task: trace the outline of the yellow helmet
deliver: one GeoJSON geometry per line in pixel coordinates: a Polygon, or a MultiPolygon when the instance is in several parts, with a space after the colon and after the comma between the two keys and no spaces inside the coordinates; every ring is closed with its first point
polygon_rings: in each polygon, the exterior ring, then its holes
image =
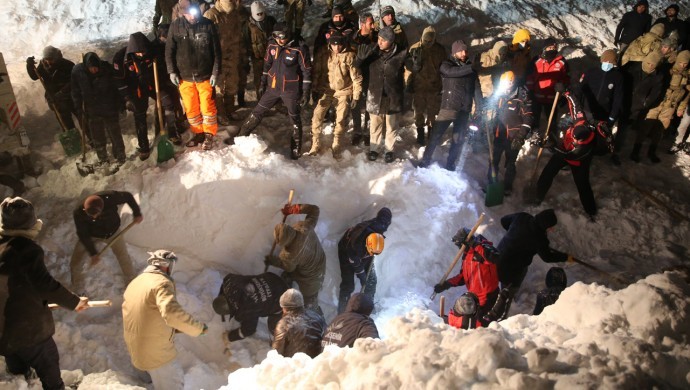
{"type": "Polygon", "coordinates": [[[383,251],[384,247],[384,235],[377,233],[372,233],[367,236],[366,243],[367,252],[371,255],[378,255],[383,251]]]}
{"type": "Polygon", "coordinates": [[[516,31],[513,37],[512,44],[517,44],[524,41],[528,41],[529,42],[531,38],[530,33],[528,30],[524,29],[518,29],[520,30],[516,31]]]}
{"type": "Polygon", "coordinates": [[[500,83],[513,83],[515,78],[514,72],[512,71],[507,71],[503,73],[500,78],[500,83]]]}

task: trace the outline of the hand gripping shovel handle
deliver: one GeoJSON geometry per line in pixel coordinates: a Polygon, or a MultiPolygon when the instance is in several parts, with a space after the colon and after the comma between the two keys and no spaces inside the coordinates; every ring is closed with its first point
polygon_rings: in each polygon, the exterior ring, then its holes
{"type": "MultiPolygon", "coordinates": [[[[110,300],[101,300],[99,301],[88,301],[87,304],[89,308],[100,307],[111,307],[112,305],[112,301],[110,300]]],[[[60,307],[59,305],[54,303],[51,303],[47,306],[51,309],[55,309],[60,307]]]]}
{"type": "Polygon", "coordinates": [[[576,263],[580,264],[586,267],[595,271],[603,276],[604,276],[614,281],[625,285],[630,284],[629,281],[604,271],[592,265],[574,257],[572,257],[572,260],[576,263]]]}
{"type": "Polygon", "coordinates": [[[154,77],[156,96],[156,105],[158,114],[159,128],[160,135],[164,135],[166,134],[164,126],[161,96],[160,97],[160,92],[159,79],[157,69],[157,59],[154,59],[153,65],[154,77]]]}
{"type": "Polygon", "coordinates": [[[98,252],[97,256],[99,256],[99,257],[109,248],[130,229],[135,225],[135,221],[133,221],[118,233],[107,243],[105,247],[98,252]]]}
{"type": "MultiPolygon", "coordinates": [[[[456,255],[453,261],[439,282],[439,284],[443,283],[447,278],[452,270],[459,260],[466,248],[466,243],[465,241],[456,255]]],[[[470,232],[467,237],[466,240],[474,235],[479,226],[482,222],[485,216],[485,213],[482,213],[470,232]]],[[[435,291],[430,297],[432,301],[435,299],[436,293],[435,291]]]]}
{"type": "MultiPolygon", "coordinates": [[[[291,206],[292,202],[294,195],[294,191],[292,188],[289,193],[287,204],[291,206]]],[[[273,256],[275,249],[277,245],[277,241],[274,237],[274,239],[270,252],[270,256],[273,256]]],[[[282,220],[283,225],[286,221],[288,215],[284,215],[284,216],[282,220]]],[[[265,266],[264,273],[268,271],[269,266],[267,263],[265,266]]]]}
{"type": "MultiPolygon", "coordinates": [[[[547,127],[542,144],[548,139],[553,117],[558,100],[560,96],[560,92],[556,92],[556,94],[552,106],[547,125],[547,127]]],[[[530,182],[533,182],[536,178],[537,173],[539,165],[539,161],[543,151],[543,146],[540,146],[537,156],[534,169],[531,178],[530,182]]]]}

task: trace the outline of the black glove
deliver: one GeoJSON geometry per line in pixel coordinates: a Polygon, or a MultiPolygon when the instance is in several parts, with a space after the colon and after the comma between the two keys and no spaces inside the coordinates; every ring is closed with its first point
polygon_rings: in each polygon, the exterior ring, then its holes
{"type": "Polygon", "coordinates": [[[35,66],[36,64],[35,57],[33,56],[27,58],[26,62],[28,65],[35,66]]]}
{"type": "Polygon", "coordinates": [[[305,89],[300,100],[300,106],[304,107],[308,105],[311,97],[311,92],[309,89],[305,89]]]}
{"type": "Polygon", "coordinates": [[[357,106],[358,105],[359,99],[352,99],[350,103],[350,108],[354,110],[357,106]]]}
{"type": "Polygon", "coordinates": [[[609,117],[606,123],[610,130],[611,127],[612,128],[616,120],[615,118],[609,117]]]}
{"type": "Polygon", "coordinates": [[[361,285],[364,286],[366,282],[366,273],[364,272],[357,274],[356,275],[359,280],[361,285]]]}
{"type": "Polygon", "coordinates": [[[566,89],[564,84],[561,82],[557,82],[554,86],[554,90],[559,93],[561,94],[565,93],[566,89]]]}
{"type": "Polygon", "coordinates": [[[438,294],[452,287],[446,280],[445,282],[437,284],[434,287],[434,293],[438,294]]]}
{"type": "Polygon", "coordinates": [[[520,138],[521,137],[517,137],[512,140],[511,141],[511,150],[513,150],[513,151],[521,149],[524,143],[524,139],[520,138]]]}
{"type": "Polygon", "coordinates": [[[482,67],[481,63],[479,59],[479,55],[477,55],[474,60],[471,64],[471,68],[475,73],[479,73],[481,71],[482,67]]]}
{"type": "Polygon", "coordinates": [[[125,108],[126,110],[131,112],[135,112],[135,107],[134,103],[130,100],[126,100],[125,104],[125,108]]]}

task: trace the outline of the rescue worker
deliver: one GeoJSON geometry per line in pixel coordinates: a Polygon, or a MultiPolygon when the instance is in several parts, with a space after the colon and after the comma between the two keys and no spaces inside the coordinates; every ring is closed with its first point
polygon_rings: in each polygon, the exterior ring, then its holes
{"type": "Polygon", "coordinates": [[[187,144],[188,148],[202,145],[202,150],[210,150],[213,146],[213,141],[218,129],[217,118],[217,109],[213,94],[213,90],[217,84],[221,68],[221,53],[219,39],[215,26],[210,20],[202,16],[198,5],[192,3],[188,0],[181,0],[178,4],[182,10],[183,15],[171,24],[166,43],[166,60],[167,68],[172,83],[178,86],[189,123],[194,136],[187,144]]]}
{"type": "Polygon", "coordinates": [[[61,376],[58,349],[53,337],[55,327],[52,313],[47,304],[49,302],[57,303],[61,307],[80,312],[88,307],[88,298],[75,295],[53,278],[46,268],[43,250],[35,241],[44,223],[36,217],[35,210],[31,202],[19,197],[5,199],[0,205],[0,353],[3,356],[7,373],[14,375],[24,375],[28,382],[34,370],[44,389],[65,389],[61,376]]]}
{"type": "Polygon", "coordinates": [[[475,60],[473,62],[477,68],[476,70],[478,74],[483,97],[487,98],[493,94],[494,88],[498,83],[502,74],[507,70],[509,65],[506,60],[508,48],[506,42],[502,40],[497,40],[491,49],[480,54],[479,61],[475,60]]]}
{"type": "Polygon", "coordinates": [[[367,109],[370,115],[370,148],[367,158],[371,161],[375,161],[381,152],[384,151],[384,162],[389,163],[395,161],[394,148],[399,129],[398,120],[399,114],[404,110],[404,66],[407,55],[407,48],[395,43],[396,36],[392,27],[388,26],[379,31],[377,44],[362,46],[358,49],[357,65],[362,69],[366,67],[369,74],[377,76],[370,78],[368,86],[367,109]]]}
{"type": "Polygon", "coordinates": [[[365,294],[373,299],[376,289],[377,280],[374,262],[374,256],[380,254],[384,248],[384,235],[391,223],[392,217],[391,210],[384,206],[378,212],[375,218],[361,222],[347,230],[338,242],[338,255],[341,273],[341,282],[339,290],[338,313],[343,313],[355,288],[354,276],[358,278],[365,294]]]}
{"type": "Polygon", "coordinates": [[[71,74],[75,65],[73,62],[63,58],[61,51],[54,47],[48,46],[44,48],[42,58],[37,67],[34,57],[27,57],[27,73],[32,80],[41,80],[45,89],[45,97],[50,109],[54,111],[59,120],[64,124],[64,130],[74,129],[75,125],[72,116],[78,112],[74,107],[71,95],[71,74]]]}
{"type": "Polygon", "coordinates": [[[179,102],[179,92],[166,75],[164,47],[153,45],[142,32],[138,32],[130,35],[127,46],[118,51],[113,58],[113,66],[115,70],[115,76],[120,94],[124,100],[126,109],[133,112],[138,144],[138,154],[140,160],[146,160],[150,156],[151,150],[148,135],[147,112],[150,98],[156,101],[156,89],[153,65],[155,60],[157,67],[161,102],[164,112],[165,127],[169,137],[174,144],[181,145],[181,140],[177,130],[175,111],[176,102],[179,102]]]}
{"type": "MultiPolygon", "coordinates": [[[[352,0],[339,0],[335,5],[336,7],[340,7],[344,13],[345,19],[356,26],[359,20],[359,16],[351,1],[352,0]]],[[[326,0],[327,8],[326,12],[322,16],[322,18],[331,18],[334,7],[334,0],[326,0]]]]}
{"type": "Polygon", "coordinates": [[[252,112],[243,124],[238,135],[247,136],[257,127],[266,113],[270,109],[281,100],[286,108],[292,123],[292,133],[290,141],[291,158],[295,160],[301,156],[302,138],[302,125],[300,107],[308,104],[311,92],[311,63],[308,46],[298,37],[291,37],[284,24],[278,23],[275,27],[265,55],[263,73],[259,90],[261,98],[252,112]]]}
{"type": "Polygon", "coordinates": [[[292,205],[286,204],[281,211],[285,215],[307,214],[305,220],[290,225],[283,223],[277,224],[274,229],[274,240],[282,248],[277,256],[268,254],[265,258],[265,264],[275,266],[284,270],[283,276],[290,281],[289,286],[293,280],[297,283],[307,306],[322,313],[321,309],[318,304],[318,294],[322,286],[325,274],[326,262],[326,257],[317,235],[314,230],[318,222],[320,211],[318,206],[307,204],[296,204],[292,205]]]}
{"type": "Polygon", "coordinates": [[[325,320],[321,314],[305,306],[305,303],[301,292],[291,288],[281,295],[279,302],[283,312],[283,315],[276,326],[275,337],[272,343],[272,348],[276,350],[279,354],[285,357],[292,357],[297,353],[303,353],[313,358],[317,356],[321,351],[321,341],[326,328],[326,324],[325,320]]]}
{"type": "Polygon", "coordinates": [[[451,144],[446,165],[447,170],[454,171],[463,145],[473,104],[478,112],[482,110],[484,105],[478,77],[472,68],[472,63],[468,57],[468,46],[461,40],[456,40],[452,46],[452,53],[449,59],[444,60],[441,64],[440,73],[442,80],[441,109],[431,132],[430,138],[419,166],[426,167],[430,165],[435,149],[440,143],[444,133],[453,123],[451,144]]]}
{"type": "Polygon", "coordinates": [[[246,28],[244,35],[247,41],[245,44],[248,49],[249,55],[251,59],[251,65],[253,73],[253,81],[257,97],[257,101],[261,99],[260,87],[264,64],[264,58],[266,54],[269,38],[271,38],[274,27],[276,23],[276,19],[272,16],[267,14],[264,4],[260,1],[254,1],[251,5],[251,13],[248,23],[245,24],[246,28]]]}
{"type": "Polygon", "coordinates": [[[619,57],[624,55],[628,47],[633,41],[647,32],[648,32],[651,26],[652,18],[648,10],[649,6],[647,0],[638,0],[632,10],[624,14],[616,29],[614,36],[614,45],[619,48],[619,57]]]}
{"type": "Polygon", "coordinates": [[[285,26],[285,32],[290,34],[296,39],[302,39],[301,33],[304,22],[305,5],[311,6],[314,0],[277,0],[277,4],[285,6],[284,20],[285,26]]]}
{"type": "Polygon", "coordinates": [[[354,293],[348,303],[346,311],[337,315],[326,329],[325,333],[321,342],[323,348],[329,345],[336,345],[341,348],[348,347],[352,347],[357,339],[366,338],[370,338],[379,339],[379,334],[375,322],[370,316],[374,308],[374,304],[372,298],[366,294],[358,293],[354,293]]]}
{"type": "Polygon", "coordinates": [[[124,106],[116,85],[113,68],[111,64],[100,59],[96,53],[90,52],[84,55],[83,62],[74,66],[71,77],[71,97],[78,117],[85,117],[97,156],[101,167],[105,167],[108,163],[108,154],[106,148],[108,137],[112,145],[112,154],[116,161],[115,170],[126,161],[125,147],[118,118],[119,112],[124,106]]]}
{"type": "MultiPolygon", "coordinates": [[[[135,223],[141,223],[143,219],[139,206],[131,193],[110,190],[98,192],[85,198],[73,211],[73,217],[75,224],[78,238],[70,262],[70,266],[73,290],[83,292],[85,285],[83,266],[84,257],[88,253],[90,257],[90,264],[95,266],[100,260],[94,241],[106,241],[117,233],[121,222],[118,207],[126,203],[132,211],[135,223]]],[[[124,239],[118,239],[112,243],[111,248],[121,268],[125,282],[125,286],[136,276],[131,259],[128,253],[124,239]]]]}
{"type": "Polygon", "coordinates": [[[334,159],[342,158],[343,139],[348,121],[350,107],[356,107],[361,96],[362,86],[362,76],[359,70],[355,65],[356,53],[347,43],[347,39],[343,36],[335,33],[329,36],[329,50],[321,50],[315,62],[315,69],[314,88],[322,93],[315,107],[312,122],[312,144],[309,154],[314,156],[319,154],[321,130],[326,114],[331,107],[335,105],[336,115],[333,143],[331,147],[334,159]]]}
{"type": "MultiPolygon", "coordinates": [[[[369,81],[369,71],[368,67],[360,68],[363,77],[362,88],[362,95],[357,105],[351,110],[353,125],[353,133],[351,142],[354,147],[364,142],[364,146],[370,146],[369,125],[370,116],[366,109],[367,95],[369,81]],[[364,122],[362,122],[362,116],[364,116],[364,122]]],[[[352,40],[353,44],[356,48],[373,44],[378,42],[378,33],[375,29],[374,19],[371,13],[364,13],[360,19],[360,28],[354,35],[352,40]]]]}
{"type": "Polygon", "coordinates": [[[444,47],[436,41],[436,30],[431,26],[427,26],[423,31],[420,41],[412,45],[408,53],[412,61],[405,66],[411,73],[406,83],[413,94],[413,105],[417,135],[417,143],[425,146],[425,131],[430,135],[435,122],[435,117],[440,111],[442,82],[439,70],[443,61],[447,58],[447,53],[444,47]]]}
{"type": "Polygon", "coordinates": [[[616,68],[617,60],[617,56],[614,50],[609,49],[604,51],[600,58],[600,65],[592,67],[583,73],[575,87],[574,92],[580,95],[579,99],[583,104],[583,109],[588,120],[597,122],[602,121],[606,121],[609,126],[613,125],[620,115],[623,108],[624,85],[623,74],[616,68]]]}
{"type": "Polygon", "coordinates": [[[240,323],[240,327],[224,333],[224,338],[231,342],[243,339],[255,334],[260,317],[267,317],[267,323],[270,334],[274,334],[275,328],[282,315],[282,310],[279,304],[280,296],[289,288],[284,280],[276,274],[268,272],[258,275],[246,276],[229,273],[224,278],[217,297],[213,301],[212,305],[215,312],[221,316],[224,322],[226,316],[240,323]]]}
{"type": "Polygon", "coordinates": [[[221,113],[219,116],[221,125],[228,125],[230,120],[235,121],[240,120],[236,113],[238,108],[235,104],[235,96],[239,94],[240,81],[247,76],[242,66],[247,55],[245,43],[242,39],[242,32],[245,28],[244,26],[247,22],[240,0],[218,0],[213,7],[204,13],[204,17],[212,21],[216,26],[221,49],[221,69],[215,86],[217,101],[216,106],[221,113]]]}
{"type": "MultiPolygon", "coordinates": [[[[506,195],[512,194],[513,183],[516,176],[516,160],[526,138],[531,131],[531,126],[533,122],[532,111],[532,102],[526,87],[517,85],[514,73],[509,70],[501,76],[499,87],[495,97],[497,101],[496,106],[495,132],[493,138],[493,170],[498,175],[501,158],[505,154],[504,190],[506,195]]],[[[489,167],[487,176],[490,183],[492,180],[492,167],[489,167]]]]}
{"type": "Polygon", "coordinates": [[[474,329],[486,326],[489,323],[484,323],[482,318],[478,315],[479,301],[478,297],[473,293],[468,291],[458,298],[448,313],[447,318],[444,318],[448,325],[452,326],[458,329],[463,329],[467,330],[474,329]]]}
{"type": "Polygon", "coordinates": [[[333,8],[331,20],[323,23],[320,27],[315,38],[313,54],[317,57],[322,48],[327,48],[329,37],[335,34],[343,37],[345,45],[349,46],[352,38],[358,29],[355,24],[345,19],[343,9],[337,6],[333,8]]]}
{"type": "Polygon", "coordinates": [[[154,35],[158,35],[158,29],[161,24],[165,24],[169,25],[173,22],[172,15],[173,9],[177,3],[177,0],[156,0],[154,10],[154,15],[152,21],[153,24],[152,31],[154,35]]]}
{"type": "Polygon", "coordinates": [[[514,75],[515,85],[522,86],[525,84],[527,73],[532,62],[530,40],[531,42],[531,36],[529,31],[525,29],[519,29],[514,33],[511,46],[508,49],[508,60],[510,63],[510,69],[514,75]]]}
{"type": "Polygon", "coordinates": [[[499,292],[499,282],[496,264],[499,256],[491,241],[479,234],[468,237],[470,229],[462,228],[452,238],[453,243],[459,248],[465,245],[465,254],[462,261],[461,270],[456,276],[434,286],[434,292],[438,294],[452,287],[466,285],[467,291],[475,294],[478,299],[477,312],[477,318],[481,319],[494,305],[499,292]]]}
{"type": "Polygon", "coordinates": [[[664,34],[664,24],[656,24],[651,27],[650,31],[634,40],[628,47],[624,54],[623,54],[621,63],[624,67],[629,62],[642,62],[647,54],[660,50],[663,36],[664,34]]]}
{"type": "Polygon", "coordinates": [[[195,319],[183,309],[177,300],[175,284],[171,275],[178,260],[174,252],[162,249],[153,252],[149,252],[148,265],[141,274],[132,281],[125,291],[122,306],[122,312],[125,343],[134,367],[150,374],[154,390],[180,389],[184,388],[184,373],[176,359],[177,352],[174,343],[175,333],[182,333],[194,337],[205,335],[208,329],[207,325],[195,319]]]}
{"type": "Polygon", "coordinates": [[[538,315],[542,313],[545,307],[549,306],[555,303],[558,299],[563,290],[567,287],[567,277],[564,269],[560,267],[552,267],[547,271],[545,282],[547,288],[538,292],[535,307],[533,311],[533,315],[538,315]]]}
{"type": "Polygon", "coordinates": [[[381,8],[379,13],[380,17],[380,21],[376,23],[376,30],[380,33],[385,27],[389,27],[393,30],[394,34],[394,43],[398,46],[406,49],[409,47],[409,43],[401,24],[397,21],[394,8],[389,5],[381,8]]]}

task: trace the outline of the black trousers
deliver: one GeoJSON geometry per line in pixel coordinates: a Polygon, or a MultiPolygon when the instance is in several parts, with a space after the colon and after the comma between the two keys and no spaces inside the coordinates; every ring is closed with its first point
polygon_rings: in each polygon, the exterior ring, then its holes
{"type": "Polygon", "coordinates": [[[49,105],[52,111],[53,107],[54,108],[67,129],[74,129],[75,125],[72,114],[76,115],[76,111],[74,108],[73,103],[71,99],[56,99],[53,105],[49,105]]]}
{"type": "Polygon", "coordinates": [[[126,159],[124,142],[122,136],[117,113],[112,116],[100,116],[88,114],[89,129],[93,139],[94,145],[99,161],[107,161],[108,157],[106,148],[108,136],[110,138],[112,146],[112,155],[116,160],[123,161],[126,159]]]}
{"type": "MultiPolygon", "coordinates": [[[[155,91],[151,91],[138,96],[131,98],[135,108],[134,115],[135,126],[139,148],[140,151],[150,152],[150,146],[148,136],[147,111],[149,106],[149,98],[154,100],[154,107],[156,107],[156,95],[155,91]]],[[[169,137],[175,137],[179,136],[176,124],[176,111],[181,111],[179,91],[173,86],[162,85],[160,91],[164,117],[165,127],[169,137]]],[[[156,117],[155,122],[157,126],[154,133],[159,131],[158,117],[156,117]]]]}
{"type": "MultiPolygon", "coordinates": [[[[516,175],[516,162],[520,149],[514,150],[511,146],[511,142],[505,137],[494,138],[493,162],[492,163],[497,176],[499,173],[499,167],[502,156],[505,154],[504,190],[512,190],[512,186],[516,175]]],[[[488,179],[490,183],[493,182],[492,176],[491,165],[488,172],[488,179]]]]}
{"type": "MultiPolygon", "coordinates": [[[[338,305],[338,314],[343,313],[346,308],[350,298],[355,289],[355,273],[353,268],[349,261],[343,245],[339,244],[338,247],[338,252],[341,275],[341,280],[338,305]]],[[[368,272],[364,294],[372,298],[372,301],[376,292],[377,278],[375,268],[373,264],[373,256],[371,259],[364,262],[364,266],[365,272],[368,272]]]]}
{"type": "Polygon", "coordinates": [[[301,128],[302,124],[301,121],[299,99],[296,97],[283,95],[277,89],[267,89],[257,104],[252,113],[258,120],[262,119],[268,111],[273,108],[281,99],[288,112],[288,115],[294,125],[301,128]]]}
{"type": "Polygon", "coordinates": [[[551,186],[555,177],[562,168],[569,165],[578,191],[581,203],[585,211],[590,215],[596,215],[597,208],[590,182],[589,175],[592,157],[581,160],[579,166],[569,164],[565,159],[563,154],[556,152],[551,158],[545,167],[540,176],[537,183],[537,199],[543,200],[551,186]]]}
{"type": "Polygon", "coordinates": [[[464,143],[469,117],[469,112],[463,111],[458,111],[454,112],[454,116],[450,116],[450,111],[442,110],[435,120],[428,143],[424,152],[422,160],[427,164],[431,161],[435,148],[440,144],[443,135],[452,123],[452,132],[451,145],[447,161],[446,168],[451,171],[455,170],[456,164],[464,143]]]}
{"type": "MultiPolygon", "coordinates": [[[[546,129],[549,124],[548,120],[550,115],[553,102],[546,104],[541,104],[533,100],[532,107],[534,128],[537,128],[541,139],[543,139],[546,129]],[[545,118],[546,125],[542,128],[540,119],[543,114],[545,118]]],[[[551,123],[551,127],[549,131],[549,139],[556,141],[559,137],[558,130],[559,106],[558,103],[554,110],[554,114],[551,123]]]]}
{"type": "Polygon", "coordinates": [[[9,372],[15,375],[23,375],[33,367],[41,382],[44,390],[53,390],[64,389],[65,387],[60,374],[59,359],[59,355],[57,347],[52,337],[43,342],[31,347],[23,349],[5,357],[7,368],[9,372]]]}

